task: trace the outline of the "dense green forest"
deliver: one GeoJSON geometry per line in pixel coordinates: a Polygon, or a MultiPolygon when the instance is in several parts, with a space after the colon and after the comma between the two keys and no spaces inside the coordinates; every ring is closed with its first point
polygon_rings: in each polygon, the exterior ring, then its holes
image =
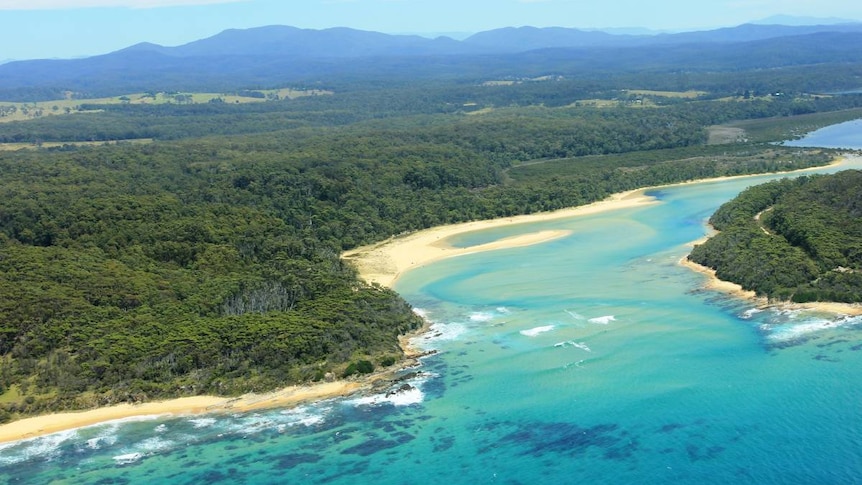
{"type": "MultiPolygon", "coordinates": [[[[153,143],[0,151],[0,420],[43,411],[202,393],[233,395],[389,364],[402,358],[396,337],[422,323],[393,291],[363,283],[340,257],[342,250],[435,225],[550,210],[593,202],[621,190],[715,176],[777,171],[826,164],[835,154],[756,143],[705,146],[707,126],[734,120],[794,119],[804,113],[831,113],[857,118],[862,96],[816,97],[797,95],[684,100],[658,97],[650,108],[615,92],[604,95],[611,103],[601,108],[577,103],[587,95],[563,82],[491,87],[434,82],[425,86],[397,87],[246,105],[99,106],[100,112],[0,124],[0,140],[31,142],[155,138],[153,143]]],[[[804,125],[783,124],[788,133],[804,125]]]]}
{"type": "Polygon", "coordinates": [[[694,248],[688,259],[714,269],[719,278],[734,282],[769,298],[799,302],[823,301],[862,302],[862,172],[853,170],[827,176],[807,176],[777,181],[749,188],[732,201],[725,204],[711,217],[710,222],[720,232],[705,243],[694,248]]]}
{"type": "MultiPolygon", "coordinates": [[[[774,92],[753,88],[763,82],[753,77],[745,82],[737,82],[693,100],[656,96],[629,94],[623,86],[611,89],[610,83],[576,80],[556,80],[510,85],[482,85],[458,83],[424,83],[419,86],[395,87],[340,91],[330,96],[307,97],[291,100],[235,105],[226,103],[137,105],[121,104],[80,104],[81,113],[37,118],[32,120],[0,123],[0,143],[28,143],[148,139],[171,140],[219,135],[250,134],[290,130],[295,136],[318,135],[323,128],[343,128],[357,125],[366,130],[377,120],[380,128],[426,125],[439,126],[438,135],[458,137],[463,126],[471,126],[464,117],[470,114],[480,113],[472,123],[508,122],[525,117],[532,121],[527,126],[540,133],[549,125],[557,126],[555,132],[566,131],[562,123],[577,123],[601,130],[607,122],[630,123],[632,116],[639,116],[642,124],[651,124],[655,131],[663,128],[671,138],[664,141],[650,133],[637,132],[637,136],[653,136],[653,142],[668,147],[681,145],[677,137],[689,137],[683,141],[699,143],[703,126],[734,121],[793,116],[862,108],[862,96],[811,96],[800,90],[799,80],[785,84],[777,97],[774,92]],[[605,110],[590,109],[589,103],[597,99],[612,103],[605,110]],[[663,109],[644,109],[639,113],[631,114],[645,99],[663,109]],[[512,109],[528,109],[529,113],[515,113],[512,109]]],[[[639,147],[620,146],[616,151],[630,151],[639,147]]],[[[584,154],[579,152],[568,152],[559,156],[584,154]]],[[[628,135],[624,131],[614,130],[622,136],[628,135]]]]}

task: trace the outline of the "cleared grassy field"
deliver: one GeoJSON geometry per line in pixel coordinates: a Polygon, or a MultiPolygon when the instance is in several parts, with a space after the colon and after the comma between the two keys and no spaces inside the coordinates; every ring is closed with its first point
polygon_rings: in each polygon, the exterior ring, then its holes
{"type": "Polygon", "coordinates": [[[70,92],[66,99],[28,103],[0,101],[0,122],[23,121],[45,116],[71,114],[84,112],[79,108],[83,104],[165,104],[169,103],[178,104],[193,104],[214,102],[218,100],[231,104],[264,102],[270,100],[293,99],[306,96],[329,95],[333,92],[321,90],[300,90],[289,88],[280,89],[245,91],[233,94],[225,93],[182,93],[178,92],[168,93],[164,92],[154,93],[136,93],[113,97],[88,99],[73,98],[70,92]]]}
{"type": "Polygon", "coordinates": [[[144,144],[154,142],[150,137],[145,139],[135,139],[112,141],[69,142],[46,142],[37,144],[31,143],[0,143],[0,151],[15,151],[25,149],[52,148],[67,146],[97,146],[119,144],[144,144]]]}
{"type": "Polygon", "coordinates": [[[708,145],[715,145],[742,142],[746,141],[746,132],[743,128],[724,125],[715,125],[707,128],[708,136],[708,145]]]}
{"type": "Polygon", "coordinates": [[[633,108],[652,108],[660,106],[649,99],[626,100],[620,99],[585,99],[577,101],[568,106],[575,107],[585,107],[608,108],[621,107],[621,106],[633,108]]]}
{"type": "Polygon", "coordinates": [[[666,91],[640,90],[625,90],[625,92],[632,95],[645,96],[665,97],[670,98],[678,98],[693,99],[709,93],[691,90],[682,92],[666,91]]]}

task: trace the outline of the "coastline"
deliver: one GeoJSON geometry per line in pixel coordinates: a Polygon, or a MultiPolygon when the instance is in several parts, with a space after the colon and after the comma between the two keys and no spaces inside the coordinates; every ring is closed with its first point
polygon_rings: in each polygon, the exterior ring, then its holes
{"type": "MultiPolygon", "coordinates": [[[[795,310],[810,310],[841,315],[856,316],[862,315],[862,304],[858,304],[834,302],[817,302],[797,303],[786,301],[771,302],[765,297],[759,296],[753,291],[744,289],[738,284],[718,278],[714,269],[699,264],[689,260],[686,254],[678,263],[682,266],[703,275],[707,278],[702,288],[722,292],[738,298],[752,302],[760,309],[772,307],[795,310]]],[[[849,163],[862,164],[862,155],[854,154],[843,154],[826,167],[838,167],[849,163]]],[[[712,236],[708,235],[698,240],[691,242],[691,246],[702,244],[712,236]]],[[[812,171],[822,167],[799,170],[798,172],[812,171]]],[[[709,179],[702,182],[713,181],[709,179]]]]}
{"type": "MultiPolygon", "coordinates": [[[[621,209],[638,207],[658,203],[655,198],[645,195],[647,191],[665,187],[714,182],[763,175],[755,174],[712,178],[638,189],[614,194],[604,200],[587,205],[550,212],[439,226],[345,252],[341,257],[355,264],[361,278],[368,282],[391,288],[403,273],[440,260],[480,252],[527,246],[549,241],[569,235],[571,231],[559,230],[548,230],[514,236],[475,246],[463,248],[452,247],[446,241],[456,235],[493,228],[590,215],[621,209]]],[[[138,404],[125,404],[82,411],[56,413],[20,419],[0,426],[0,444],[29,439],[53,433],[124,419],[151,416],[174,416],[247,411],[258,409],[296,406],[304,403],[345,396],[374,387],[376,383],[390,379],[395,372],[415,365],[418,358],[423,355],[411,346],[410,339],[427,331],[427,322],[424,327],[398,339],[406,358],[394,366],[355,380],[345,380],[288,387],[264,394],[247,394],[239,397],[195,396],[138,404]]],[[[709,283],[713,289],[726,288],[733,291],[733,284],[717,279],[713,272],[709,283]]],[[[862,156],[846,155],[827,166],[838,166],[852,159],[862,163],[862,156]]],[[[847,313],[835,309],[837,304],[818,304],[815,308],[834,313],[847,313]]],[[[689,262],[686,266],[710,276],[711,270],[689,262]]],[[[754,293],[742,291],[736,284],[740,297],[752,298],[754,293]]],[[[820,170],[824,166],[800,171],[820,170]]],[[[857,306],[855,310],[862,314],[862,306],[857,306]]]]}
{"type": "Polygon", "coordinates": [[[446,241],[457,235],[506,226],[512,226],[601,213],[608,211],[649,205],[658,202],[653,198],[645,195],[646,191],[655,189],[651,187],[617,193],[604,200],[586,205],[549,212],[439,226],[392,238],[385,241],[345,252],[341,257],[355,264],[361,278],[369,283],[375,283],[391,289],[400,277],[406,272],[444,259],[494,250],[521,247],[537,244],[568,236],[572,232],[565,230],[547,230],[504,238],[484,244],[461,248],[451,246],[446,241]]]}
{"type": "MultiPolygon", "coordinates": [[[[297,406],[304,403],[345,396],[371,388],[400,370],[414,366],[422,353],[411,345],[411,339],[427,331],[429,326],[427,322],[423,327],[398,339],[406,358],[394,366],[354,380],[345,380],[288,387],[264,394],[246,394],[240,397],[194,396],[137,404],[123,404],[80,411],[55,413],[25,418],[0,425],[0,444],[29,439],[62,431],[91,426],[117,420],[156,416],[179,416],[228,412],[233,413],[259,409],[297,406]]],[[[554,230],[516,236],[468,248],[454,248],[445,243],[446,239],[457,234],[491,228],[598,213],[604,211],[653,203],[654,199],[644,196],[645,188],[613,195],[608,199],[590,205],[535,215],[518,216],[437,227],[348,252],[341,256],[353,260],[360,268],[360,275],[364,280],[391,287],[402,272],[445,258],[485,251],[538,244],[568,235],[570,231],[554,230]],[[386,258],[390,258],[394,249],[395,265],[387,264],[386,258]]]]}
{"type": "Polygon", "coordinates": [[[307,386],[291,386],[271,393],[259,394],[248,394],[235,398],[229,398],[213,396],[196,396],[136,404],[123,404],[81,411],[50,414],[20,419],[0,426],[0,444],[33,438],[57,432],[86,427],[118,420],[142,417],[195,415],[197,414],[227,412],[243,412],[262,408],[295,406],[303,403],[348,395],[364,387],[361,383],[353,381],[335,381],[307,386]]]}
{"type": "Polygon", "coordinates": [[[371,389],[383,382],[391,381],[396,372],[416,365],[419,358],[426,354],[411,346],[411,339],[427,331],[429,327],[427,323],[422,327],[398,338],[405,355],[405,359],[392,366],[359,378],[285,387],[268,393],[250,393],[237,397],[203,396],[193,396],[136,404],[122,404],[80,411],[62,412],[24,418],[0,425],[0,444],[30,439],[58,432],[108,423],[112,421],[149,417],[183,416],[225,413],[239,413],[262,409],[295,407],[307,403],[347,396],[363,390],[371,389]]]}
{"type": "MultiPolygon", "coordinates": [[[[646,195],[648,191],[664,188],[704,183],[711,183],[770,174],[757,174],[716,177],[642,188],[613,194],[604,200],[581,206],[554,211],[453,224],[429,228],[344,252],[342,258],[353,263],[358,271],[360,277],[368,283],[392,288],[400,277],[406,272],[440,260],[487,251],[527,246],[567,236],[571,232],[560,230],[548,230],[505,238],[485,244],[462,248],[451,247],[446,241],[455,236],[471,232],[507,226],[549,221],[653,204],[658,202],[654,198],[646,195]]],[[[852,162],[862,165],[862,156],[854,154],[842,154],[830,164],[781,173],[801,173],[839,166],[852,162]]]]}
{"type": "MultiPolygon", "coordinates": [[[[841,315],[854,316],[862,315],[862,305],[858,304],[834,302],[817,302],[797,303],[785,301],[770,301],[765,297],[759,296],[753,291],[743,289],[740,285],[718,278],[715,271],[711,268],[699,264],[689,260],[684,256],[679,262],[679,264],[695,272],[702,274],[707,278],[702,288],[723,292],[737,298],[752,301],[758,308],[763,309],[772,307],[785,309],[804,310],[810,310],[841,315]]],[[[705,238],[692,244],[701,244],[705,238]]]]}

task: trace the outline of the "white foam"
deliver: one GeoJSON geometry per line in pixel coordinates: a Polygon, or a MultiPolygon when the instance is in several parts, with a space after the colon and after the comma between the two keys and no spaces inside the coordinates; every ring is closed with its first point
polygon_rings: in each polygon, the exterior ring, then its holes
{"type": "Polygon", "coordinates": [[[97,436],[87,439],[85,443],[87,448],[94,449],[99,449],[105,446],[111,446],[117,443],[118,438],[117,434],[122,423],[112,422],[103,427],[92,427],[101,432],[97,436]]]}
{"type": "Polygon", "coordinates": [[[573,311],[567,310],[564,311],[576,320],[585,320],[586,318],[578,313],[573,311]]]}
{"type": "Polygon", "coordinates": [[[190,419],[189,422],[193,424],[194,428],[202,428],[209,427],[216,423],[216,418],[200,418],[190,419]]]}
{"type": "Polygon", "coordinates": [[[160,424],[154,428],[154,431],[157,433],[162,433],[166,431],[167,431],[167,426],[164,424],[160,424]]]}
{"type": "Polygon", "coordinates": [[[756,308],[752,308],[743,312],[740,316],[740,318],[747,319],[745,320],[750,319],[755,315],[764,311],[763,309],[756,308]]]}
{"type": "Polygon", "coordinates": [[[511,312],[508,308],[504,307],[497,307],[496,310],[498,313],[503,314],[511,314],[511,312]]]}
{"type": "Polygon", "coordinates": [[[411,387],[411,389],[392,393],[379,394],[357,398],[348,402],[356,406],[360,406],[390,404],[396,406],[405,406],[422,403],[424,400],[424,393],[418,387],[411,387]]]}
{"type": "Polygon", "coordinates": [[[138,461],[143,458],[143,454],[138,452],[129,453],[112,457],[117,465],[121,465],[130,464],[138,461]]]}
{"type": "Polygon", "coordinates": [[[372,395],[364,396],[349,400],[345,402],[356,407],[363,406],[377,406],[382,405],[405,406],[416,404],[421,404],[424,400],[424,394],[421,388],[422,384],[431,378],[440,377],[436,374],[423,372],[416,375],[408,380],[395,384],[396,387],[391,388],[385,392],[372,395]]]}
{"type": "Polygon", "coordinates": [[[38,456],[46,460],[50,460],[60,455],[60,446],[66,441],[78,435],[78,429],[74,429],[47,435],[9,443],[7,447],[0,448],[4,453],[0,454],[0,466],[12,465],[26,461],[38,456]],[[7,453],[5,448],[17,448],[14,452],[7,453]]]}
{"type": "Polygon", "coordinates": [[[34,455],[28,455],[24,453],[20,453],[14,454],[11,452],[4,451],[9,447],[4,447],[0,446],[0,451],[4,452],[0,454],[0,466],[9,466],[18,464],[27,460],[34,455]]]}
{"type": "Polygon", "coordinates": [[[469,315],[470,321],[477,322],[486,322],[491,320],[495,317],[492,313],[488,312],[475,312],[469,315]]]}
{"type": "Polygon", "coordinates": [[[21,456],[13,454],[9,449],[19,444],[15,442],[9,443],[0,443],[0,466],[4,466],[13,465],[25,460],[25,458],[21,456]]]}
{"type": "Polygon", "coordinates": [[[591,349],[583,342],[567,341],[559,342],[553,345],[556,347],[564,348],[569,346],[583,350],[591,353],[591,349]]]}
{"type": "Polygon", "coordinates": [[[388,396],[385,398],[394,405],[397,406],[404,406],[422,403],[424,399],[424,393],[419,388],[413,387],[412,389],[399,392],[388,396]]]}
{"type": "Polygon", "coordinates": [[[803,313],[802,309],[783,308],[771,309],[777,315],[786,317],[789,319],[793,319],[799,317],[803,313]]]}
{"type": "Polygon", "coordinates": [[[422,318],[427,320],[428,318],[429,313],[427,310],[419,308],[413,308],[412,311],[418,316],[422,318]]]}
{"type": "Polygon", "coordinates": [[[571,362],[564,365],[564,369],[567,369],[573,366],[578,368],[582,368],[583,366],[582,365],[585,361],[585,359],[582,359],[576,362],[571,362]]]}
{"type": "Polygon", "coordinates": [[[823,319],[821,318],[808,320],[803,323],[789,324],[767,324],[761,325],[761,329],[769,333],[768,338],[773,341],[782,342],[790,341],[805,337],[813,333],[862,323],[862,317],[853,317],[847,316],[836,319],[823,319]]]}
{"type": "Polygon", "coordinates": [[[144,452],[151,453],[155,453],[169,450],[176,447],[176,442],[158,437],[152,437],[142,441],[135,447],[141,448],[144,452]]]}
{"type": "Polygon", "coordinates": [[[467,328],[463,324],[455,323],[436,323],[431,325],[427,332],[411,340],[411,345],[425,349],[432,346],[433,343],[441,341],[450,341],[458,339],[462,335],[467,332],[467,328]]]}
{"type": "Polygon", "coordinates": [[[112,429],[116,430],[122,425],[129,423],[153,421],[165,418],[171,415],[168,413],[161,414],[153,414],[149,415],[133,416],[115,419],[83,427],[78,429],[85,429],[105,427],[109,427],[112,429]]]}
{"type": "Polygon", "coordinates": [[[117,436],[113,434],[109,435],[95,437],[87,440],[86,443],[87,448],[94,449],[94,450],[99,449],[104,445],[111,446],[117,442],[117,436]]]}
{"type": "Polygon", "coordinates": [[[520,331],[519,333],[525,336],[534,337],[542,333],[551,331],[556,327],[553,325],[545,325],[547,326],[542,326],[520,331]]]}
{"type": "Polygon", "coordinates": [[[251,414],[238,414],[233,416],[238,418],[236,422],[232,422],[227,428],[227,431],[245,435],[257,433],[267,429],[271,429],[275,427],[277,423],[274,420],[259,413],[255,413],[251,414]]]}
{"type": "Polygon", "coordinates": [[[36,458],[51,460],[61,454],[60,447],[69,440],[76,440],[75,446],[80,452],[83,448],[98,449],[115,445],[118,440],[117,433],[119,428],[126,423],[155,420],[165,415],[146,415],[117,419],[92,425],[12,442],[0,446],[0,466],[12,465],[36,458]]]}
{"type": "Polygon", "coordinates": [[[608,316],[603,316],[589,319],[588,322],[596,324],[607,325],[612,322],[617,320],[616,319],[614,315],[606,315],[608,316]]]}
{"type": "Polygon", "coordinates": [[[325,415],[328,410],[328,408],[317,413],[313,412],[313,409],[308,407],[299,407],[282,411],[281,414],[291,420],[284,425],[291,427],[299,425],[307,426],[311,426],[323,423],[325,419],[325,415]]]}

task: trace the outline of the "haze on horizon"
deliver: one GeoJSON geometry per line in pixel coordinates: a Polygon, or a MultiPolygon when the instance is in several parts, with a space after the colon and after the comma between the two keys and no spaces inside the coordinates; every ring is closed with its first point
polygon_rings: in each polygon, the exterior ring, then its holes
{"type": "Polygon", "coordinates": [[[643,2],[639,0],[613,0],[587,3],[576,0],[310,0],[294,3],[281,0],[0,0],[0,12],[5,23],[0,35],[0,61],[12,59],[69,58],[103,54],[141,42],[173,46],[208,37],[230,28],[242,29],[268,25],[285,25],[315,29],[345,27],[389,33],[471,33],[511,26],[564,27],[587,29],[641,28],[662,31],[702,30],[734,26],[778,15],[833,19],[862,20],[862,3],[845,0],[706,0],[693,4],[687,0],[665,0],[658,2],[643,2]]]}

